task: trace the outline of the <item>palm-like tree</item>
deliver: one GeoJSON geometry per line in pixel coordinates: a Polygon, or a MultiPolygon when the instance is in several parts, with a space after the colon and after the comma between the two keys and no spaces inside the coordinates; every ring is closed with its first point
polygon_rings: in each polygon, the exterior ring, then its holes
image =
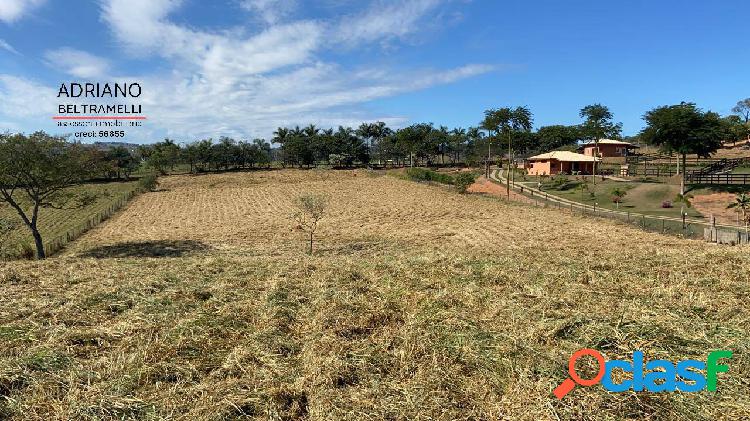
{"type": "Polygon", "coordinates": [[[454,164],[455,163],[460,160],[460,156],[463,148],[467,139],[467,133],[466,129],[458,127],[453,129],[450,134],[450,139],[449,144],[452,155],[451,158],[454,164]]]}
{"type": "Polygon", "coordinates": [[[283,127],[279,127],[273,134],[272,142],[275,143],[279,143],[277,144],[283,145],[286,140],[288,140],[290,132],[289,129],[283,127]]]}
{"type": "Polygon", "coordinates": [[[743,221],[745,225],[746,235],[748,231],[748,224],[750,220],[748,220],[748,211],[750,208],[750,195],[743,193],[736,196],[735,201],[726,207],[730,209],[735,209],[741,213],[743,221]]]}
{"type": "Polygon", "coordinates": [[[303,131],[305,136],[309,138],[315,138],[318,134],[320,130],[313,124],[309,124],[303,131]]]}
{"type": "Polygon", "coordinates": [[[488,154],[487,161],[489,162],[491,159],[491,143],[493,136],[493,132],[498,133],[500,128],[499,113],[500,110],[493,109],[489,109],[484,111],[484,118],[480,124],[479,128],[483,129],[487,131],[488,147],[488,154]]]}
{"type": "MultiPolygon", "coordinates": [[[[375,142],[379,164],[382,164],[383,156],[383,148],[381,144],[383,140],[387,138],[393,134],[393,130],[388,127],[385,122],[379,121],[370,125],[369,130],[370,130],[369,134],[371,137],[371,143],[373,139],[375,142]]],[[[372,149],[372,143],[369,148],[372,149]]]]}
{"type": "Polygon", "coordinates": [[[520,132],[530,131],[533,124],[533,117],[531,111],[526,107],[520,106],[512,109],[507,107],[494,110],[489,110],[485,112],[485,120],[483,124],[494,125],[496,133],[507,138],[508,144],[508,170],[506,187],[508,198],[510,195],[510,191],[511,177],[513,177],[512,165],[513,154],[512,141],[514,136],[520,132]]]}
{"type": "MultiPolygon", "coordinates": [[[[511,111],[510,120],[510,130],[508,131],[509,153],[509,175],[512,179],[513,184],[515,181],[515,169],[511,168],[514,164],[512,144],[512,140],[515,135],[521,132],[527,132],[531,131],[533,124],[533,116],[529,108],[524,106],[519,106],[511,111]]],[[[507,187],[509,197],[509,184],[507,187]]]]}

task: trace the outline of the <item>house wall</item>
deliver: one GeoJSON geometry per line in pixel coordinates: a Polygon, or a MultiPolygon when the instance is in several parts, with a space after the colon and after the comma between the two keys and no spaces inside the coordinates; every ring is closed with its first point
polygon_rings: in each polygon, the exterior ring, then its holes
{"type": "Polygon", "coordinates": [[[593,163],[589,162],[562,162],[555,160],[548,160],[546,161],[533,161],[529,163],[528,170],[528,175],[554,175],[563,172],[570,175],[575,171],[581,174],[593,174],[593,163]]]}
{"type": "MultiPolygon", "coordinates": [[[[599,152],[601,157],[622,157],[628,155],[628,151],[626,145],[599,144],[599,152]]],[[[594,151],[596,146],[588,146],[583,149],[583,154],[589,156],[595,156],[594,151]]]]}
{"type": "MultiPolygon", "coordinates": [[[[550,159],[545,161],[532,161],[528,169],[528,175],[551,175],[552,167],[550,159]]],[[[554,162],[557,163],[557,161],[554,162]]]]}

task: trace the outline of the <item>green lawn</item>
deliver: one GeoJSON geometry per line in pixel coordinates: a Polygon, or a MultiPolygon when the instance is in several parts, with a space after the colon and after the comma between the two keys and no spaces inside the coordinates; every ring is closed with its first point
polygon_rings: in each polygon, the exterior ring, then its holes
{"type": "MultiPolygon", "coordinates": [[[[669,184],[650,182],[620,182],[609,180],[597,180],[595,184],[588,182],[588,191],[579,188],[582,182],[574,177],[569,177],[569,182],[561,186],[555,186],[549,181],[543,184],[543,190],[560,197],[589,205],[595,205],[608,209],[617,209],[617,205],[613,201],[612,189],[618,188],[627,192],[619,206],[619,210],[658,216],[680,217],[680,205],[674,201],[679,191],[679,186],[669,184]],[[662,202],[671,201],[673,208],[662,208],[662,202]]],[[[703,217],[700,213],[692,209],[687,209],[688,217],[703,217]]]]}
{"type": "Polygon", "coordinates": [[[738,168],[734,168],[731,173],[734,174],[750,174],[750,167],[736,167],[738,168]]]}
{"type": "MultiPolygon", "coordinates": [[[[39,211],[39,228],[45,242],[49,242],[68,233],[78,232],[82,226],[86,225],[88,221],[107,209],[126,195],[137,188],[137,180],[127,182],[117,182],[89,184],[74,188],[79,190],[84,189],[98,196],[95,202],[81,209],[62,209],[44,208],[39,211]]],[[[30,232],[14,209],[5,203],[0,203],[0,219],[9,222],[13,225],[12,231],[0,239],[0,257],[11,258],[18,257],[28,253],[28,250],[33,250],[33,239],[30,232]]]]}

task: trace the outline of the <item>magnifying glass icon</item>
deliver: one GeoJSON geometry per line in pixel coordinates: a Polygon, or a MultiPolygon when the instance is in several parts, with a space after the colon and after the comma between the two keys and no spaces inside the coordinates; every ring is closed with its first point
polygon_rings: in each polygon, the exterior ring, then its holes
{"type": "Polygon", "coordinates": [[[576,384],[586,387],[598,384],[604,376],[606,370],[604,357],[598,351],[586,348],[576,351],[570,358],[568,366],[569,377],[554,389],[553,394],[560,400],[575,388],[576,384]],[[579,358],[584,356],[590,356],[595,358],[599,365],[599,370],[596,376],[591,379],[584,379],[580,378],[575,370],[575,364],[579,358]]]}

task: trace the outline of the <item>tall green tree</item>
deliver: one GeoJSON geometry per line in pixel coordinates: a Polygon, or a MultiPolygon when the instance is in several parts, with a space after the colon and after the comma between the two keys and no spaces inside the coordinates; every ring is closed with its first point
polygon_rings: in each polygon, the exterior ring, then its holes
{"type": "Polygon", "coordinates": [[[262,165],[268,167],[271,163],[271,151],[272,149],[271,144],[264,139],[260,138],[253,139],[253,146],[255,146],[255,152],[253,152],[257,154],[255,161],[259,166],[262,165]]]}
{"type": "Polygon", "coordinates": [[[579,127],[575,126],[555,125],[540,127],[537,132],[539,143],[538,145],[540,150],[544,152],[555,150],[563,147],[576,145],[577,141],[581,138],[579,127]]]}
{"type": "Polygon", "coordinates": [[[726,140],[732,140],[733,144],[741,140],[750,139],[750,123],[744,122],[740,116],[736,115],[730,115],[722,118],[726,125],[730,138],[726,140]]]}
{"type": "Polygon", "coordinates": [[[737,104],[732,108],[732,112],[744,119],[744,123],[746,124],[750,123],[750,97],[745,99],[737,102],[737,104]]]}
{"type": "Polygon", "coordinates": [[[698,108],[694,103],[683,103],[676,105],[658,107],[646,113],[643,118],[646,122],[646,126],[639,135],[644,142],[658,147],[665,153],[678,153],[681,157],[683,169],[680,186],[680,195],[685,195],[685,182],[686,178],[685,163],[687,154],[695,154],[701,157],[708,157],[722,146],[722,141],[728,138],[727,127],[718,114],[709,111],[705,112],[698,108]]]}
{"type": "Polygon", "coordinates": [[[508,147],[508,173],[507,177],[508,181],[506,188],[508,197],[510,196],[510,189],[511,179],[514,173],[513,168],[513,140],[522,133],[527,133],[531,131],[533,124],[533,115],[527,107],[519,106],[514,108],[507,107],[485,111],[485,120],[482,124],[492,127],[494,132],[497,133],[499,138],[507,141],[508,147]]]}
{"type": "Polygon", "coordinates": [[[127,149],[121,146],[117,146],[107,151],[104,155],[104,160],[110,165],[109,171],[118,178],[122,175],[126,180],[130,179],[130,175],[139,167],[140,163],[138,159],[127,149]]]}
{"type": "Polygon", "coordinates": [[[380,144],[384,142],[384,140],[392,135],[393,131],[383,121],[379,121],[369,125],[370,147],[369,146],[371,156],[376,156],[378,160],[378,164],[382,164],[384,160],[388,159],[387,153],[384,153],[390,149],[380,144]]]}
{"type": "Polygon", "coordinates": [[[467,130],[459,127],[455,128],[450,132],[448,144],[448,152],[452,162],[454,164],[460,161],[461,156],[465,149],[468,141],[467,130]]]}
{"type": "MultiPolygon", "coordinates": [[[[598,103],[583,107],[579,112],[579,116],[584,120],[579,129],[580,135],[584,139],[595,143],[595,155],[599,155],[598,143],[601,139],[610,138],[617,139],[621,137],[622,123],[613,123],[614,116],[607,106],[598,103]]],[[[597,170],[597,163],[593,162],[593,181],[594,183],[597,170]]]]}
{"type": "Polygon", "coordinates": [[[505,111],[494,109],[489,109],[484,111],[484,119],[480,123],[479,128],[483,129],[487,131],[487,162],[491,161],[491,148],[494,137],[499,131],[502,115],[505,111]]]}
{"type": "Polygon", "coordinates": [[[99,163],[93,156],[90,150],[78,144],[66,142],[63,138],[51,136],[43,132],[37,132],[27,136],[20,134],[10,134],[0,135],[0,199],[14,209],[24,224],[30,231],[34,240],[37,259],[46,259],[43,239],[38,227],[40,208],[57,208],[80,207],[87,205],[93,200],[93,196],[85,193],[74,193],[69,188],[83,183],[100,169],[99,163]]]}
{"type": "Polygon", "coordinates": [[[167,170],[171,168],[173,169],[179,160],[180,152],[180,147],[172,140],[167,138],[163,142],[159,142],[152,145],[144,145],[139,148],[141,156],[145,158],[147,165],[163,175],[167,175],[167,170]]]}
{"type": "Polygon", "coordinates": [[[481,157],[484,150],[483,146],[485,134],[480,127],[470,127],[467,131],[467,142],[466,149],[464,153],[465,158],[469,164],[481,162],[481,157]]]}

